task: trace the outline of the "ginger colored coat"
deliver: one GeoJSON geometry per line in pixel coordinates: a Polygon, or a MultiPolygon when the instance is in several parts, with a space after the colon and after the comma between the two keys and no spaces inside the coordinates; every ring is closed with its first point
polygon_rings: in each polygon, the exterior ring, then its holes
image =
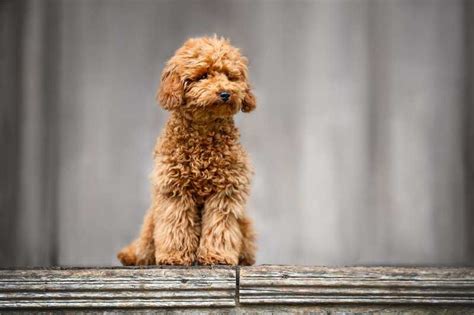
{"type": "Polygon", "coordinates": [[[146,215],[139,238],[123,249],[117,256],[124,265],[144,265],[157,264],[190,265],[195,263],[207,265],[217,264],[250,265],[255,263],[255,236],[251,222],[245,211],[245,205],[249,194],[252,171],[245,151],[239,142],[239,133],[232,118],[238,111],[249,112],[255,108],[255,99],[250,89],[247,72],[247,60],[226,40],[215,36],[188,40],[175,54],[165,67],[157,97],[163,107],[172,113],[157,143],[154,152],[155,167],[151,176],[152,188],[152,204],[146,215]]]}

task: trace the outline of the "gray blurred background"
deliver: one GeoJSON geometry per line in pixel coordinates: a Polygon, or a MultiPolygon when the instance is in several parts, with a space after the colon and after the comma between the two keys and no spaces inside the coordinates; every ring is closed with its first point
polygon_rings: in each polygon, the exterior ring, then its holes
{"type": "Polygon", "coordinates": [[[473,65],[474,1],[357,1],[166,1],[124,0],[78,1],[0,0],[0,266],[93,265],[117,265],[116,252],[136,236],[150,200],[149,174],[152,168],[151,150],[168,114],[153,103],[163,64],[187,37],[216,33],[230,38],[250,59],[250,75],[259,102],[255,113],[237,115],[243,143],[249,152],[256,171],[248,209],[258,229],[258,263],[338,265],[373,264],[474,265],[474,70],[473,65]]]}

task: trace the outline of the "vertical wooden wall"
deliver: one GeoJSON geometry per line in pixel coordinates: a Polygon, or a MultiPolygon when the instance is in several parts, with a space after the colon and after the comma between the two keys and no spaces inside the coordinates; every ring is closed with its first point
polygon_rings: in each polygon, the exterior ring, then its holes
{"type": "Polygon", "coordinates": [[[464,31],[465,51],[464,55],[465,65],[464,89],[465,96],[463,122],[464,138],[463,152],[464,156],[464,164],[465,168],[464,179],[466,187],[465,192],[466,220],[465,219],[466,232],[468,259],[471,264],[474,260],[474,170],[474,4],[470,1],[465,1],[464,10],[464,23],[465,27],[464,31]]]}
{"type": "MultiPolygon", "coordinates": [[[[21,137],[14,138],[21,150],[8,156],[21,172],[18,176],[10,169],[12,179],[20,178],[20,189],[1,213],[15,223],[0,223],[17,231],[18,247],[9,246],[12,236],[3,229],[0,240],[2,253],[11,252],[16,260],[1,259],[0,264],[116,265],[115,252],[135,236],[149,202],[148,175],[151,169],[151,149],[168,115],[154,104],[154,94],[163,64],[187,37],[215,33],[229,37],[250,58],[250,71],[258,101],[258,111],[237,116],[243,140],[257,169],[249,208],[259,232],[259,263],[330,264],[472,264],[473,159],[472,62],[472,5],[467,1],[292,1],[190,1],[41,1],[28,0],[18,12],[22,19],[20,66],[21,114],[17,125],[8,120],[11,130],[21,129],[21,137]]],[[[14,119],[14,101],[6,109],[14,119]]],[[[1,15],[13,16],[2,7],[1,15]]],[[[7,67],[0,75],[13,71],[7,67]]],[[[8,138],[2,131],[1,142],[8,138]]],[[[7,42],[20,40],[13,36],[7,42]]]]}
{"type": "Polygon", "coordinates": [[[20,79],[20,62],[18,56],[20,49],[19,37],[20,33],[22,9],[19,2],[11,1],[1,1],[0,6],[0,122],[0,214],[0,264],[5,265],[11,265],[16,263],[14,253],[16,249],[17,239],[15,233],[15,228],[18,221],[19,195],[18,190],[19,186],[19,146],[21,134],[21,127],[19,123],[19,109],[17,105],[20,98],[19,83],[20,79]]]}

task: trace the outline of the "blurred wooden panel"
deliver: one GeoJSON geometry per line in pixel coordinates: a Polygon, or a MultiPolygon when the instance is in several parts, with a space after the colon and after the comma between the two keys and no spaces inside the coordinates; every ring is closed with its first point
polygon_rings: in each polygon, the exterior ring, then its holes
{"type": "Polygon", "coordinates": [[[373,114],[373,127],[370,134],[373,154],[370,158],[372,186],[370,199],[372,212],[371,227],[366,229],[367,239],[363,263],[386,263],[395,264],[406,263],[427,264],[435,262],[442,264],[458,264],[466,261],[465,215],[466,209],[463,200],[464,186],[463,175],[462,150],[463,80],[464,75],[463,52],[463,2],[417,1],[395,3],[379,1],[371,7],[372,57],[371,72],[372,90],[371,103],[373,114]]]}
{"type": "Polygon", "coordinates": [[[17,242],[15,230],[17,222],[19,197],[18,187],[19,183],[19,160],[18,162],[21,126],[19,125],[20,113],[19,103],[20,91],[19,80],[20,82],[19,69],[20,61],[18,57],[20,49],[20,32],[22,9],[20,3],[13,1],[0,1],[0,52],[0,92],[1,99],[0,112],[0,195],[0,243],[0,265],[13,265],[17,262],[14,253],[17,242]]]}
{"type": "Polygon", "coordinates": [[[55,0],[39,1],[23,1],[22,31],[20,39],[22,48],[19,54],[21,61],[21,75],[22,79],[19,85],[21,92],[21,101],[19,105],[21,109],[21,134],[19,162],[20,198],[17,212],[18,220],[15,229],[18,236],[18,242],[14,252],[16,257],[16,266],[44,266],[57,264],[58,231],[57,192],[58,166],[60,161],[59,152],[58,106],[57,97],[61,86],[57,83],[58,67],[58,28],[59,24],[58,7],[59,2],[55,0]]]}
{"type": "MultiPolygon", "coordinates": [[[[22,246],[18,250],[10,247],[11,229],[1,231],[2,252],[13,251],[23,264],[104,265],[118,264],[114,254],[136,236],[149,202],[148,175],[152,167],[151,150],[168,114],[155,105],[154,96],[163,64],[187,37],[216,33],[230,38],[250,60],[250,75],[259,104],[256,112],[235,117],[256,171],[248,210],[255,220],[259,238],[258,263],[327,264],[472,264],[472,159],[469,147],[472,140],[472,65],[469,42],[472,16],[464,1],[292,1],[164,1],[47,1],[45,5],[27,0],[22,62],[24,80],[19,88],[25,92],[21,122],[21,151],[9,157],[21,155],[21,175],[8,174],[21,177],[20,211],[3,211],[5,226],[16,220],[22,246]]],[[[9,122],[9,131],[18,128],[9,122]]],[[[14,108],[6,110],[14,117],[14,108]]]]}

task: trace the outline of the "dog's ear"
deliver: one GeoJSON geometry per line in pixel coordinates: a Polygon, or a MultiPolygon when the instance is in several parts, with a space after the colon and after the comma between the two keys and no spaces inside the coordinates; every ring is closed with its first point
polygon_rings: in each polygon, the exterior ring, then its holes
{"type": "Polygon", "coordinates": [[[182,104],[183,100],[183,87],[176,69],[176,66],[172,63],[168,63],[165,67],[162,73],[160,85],[156,95],[156,100],[164,109],[168,110],[172,110],[178,108],[182,104]]]}
{"type": "Polygon", "coordinates": [[[246,94],[243,100],[241,109],[243,113],[244,112],[249,112],[253,111],[256,107],[256,100],[254,95],[250,89],[250,87],[246,92],[246,94]]]}

